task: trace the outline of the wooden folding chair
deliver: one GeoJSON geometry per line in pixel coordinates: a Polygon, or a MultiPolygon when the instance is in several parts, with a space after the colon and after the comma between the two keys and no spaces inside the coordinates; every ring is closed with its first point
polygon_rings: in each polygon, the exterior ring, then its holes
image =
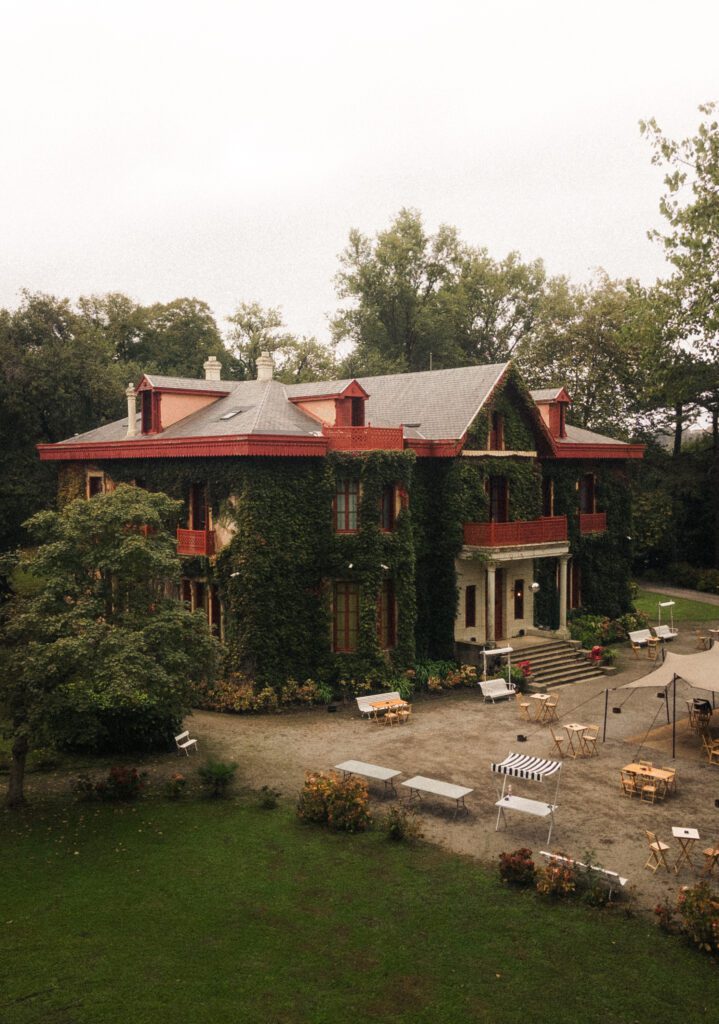
{"type": "Polygon", "coordinates": [[[581,740],[586,756],[598,756],[598,752],[597,743],[600,729],[599,725],[589,725],[582,735],[581,740]]]}
{"type": "Polygon", "coordinates": [[[642,650],[641,645],[631,640],[631,648],[634,655],[638,660],[642,650]]]}
{"type": "Polygon", "coordinates": [[[701,735],[703,747],[708,759],[709,764],[719,765],[719,741],[712,739],[705,731],[701,735]]]}
{"type": "Polygon", "coordinates": [[[696,649],[701,650],[709,650],[710,639],[708,635],[702,634],[701,630],[697,628],[695,631],[696,641],[696,649]]]}
{"type": "Polygon", "coordinates": [[[399,717],[398,713],[394,711],[388,710],[385,714],[383,720],[385,725],[393,726],[394,724],[399,722],[399,717]]]}
{"type": "Polygon", "coordinates": [[[674,794],[676,791],[676,769],[666,767],[662,767],[661,770],[665,772],[670,773],[671,777],[665,783],[666,792],[674,794]]]}
{"type": "Polygon", "coordinates": [[[558,721],[558,716],[556,711],[559,701],[559,694],[555,694],[554,696],[543,702],[543,718],[545,722],[558,721]]]}
{"type": "Polygon", "coordinates": [[[624,795],[631,797],[638,793],[637,782],[634,774],[621,770],[620,773],[620,784],[624,795]]]}
{"type": "Polygon", "coordinates": [[[665,854],[669,849],[668,845],[658,840],[657,835],[645,829],[648,844],[651,854],[644,867],[654,871],[662,867],[669,873],[669,866],[666,860],[665,854]]]}
{"type": "Polygon", "coordinates": [[[705,858],[705,865],[703,869],[703,873],[706,877],[712,875],[714,867],[719,865],[719,839],[712,846],[702,851],[705,858]]]}
{"type": "Polygon", "coordinates": [[[520,714],[525,720],[530,721],[529,708],[530,706],[528,702],[521,699],[523,695],[516,691],[515,696],[516,703],[519,710],[520,714]]]}
{"type": "Polygon", "coordinates": [[[397,711],[398,718],[400,723],[404,723],[406,724],[409,720],[412,711],[412,707],[410,704],[406,704],[397,711]]]}
{"type": "Polygon", "coordinates": [[[639,780],[640,792],[640,801],[654,803],[659,795],[659,790],[656,781],[643,777],[639,780]]]}
{"type": "Polygon", "coordinates": [[[556,751],[560,757],[564,756],[562,745],[564,741],[564,739],[556,735],[553,729],[550,724],[549,729],[553,742],[553,746],[549,754],[553,754],[556,749],[556,751]]]}

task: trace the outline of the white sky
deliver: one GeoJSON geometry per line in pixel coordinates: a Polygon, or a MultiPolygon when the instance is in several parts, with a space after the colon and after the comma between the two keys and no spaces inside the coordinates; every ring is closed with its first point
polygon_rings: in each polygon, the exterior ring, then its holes
{"type": "Polygon", "coordinates": [[[16,306],[21,287],[72,297],[118,289],[145,303],[192,295],[207,301],[221,320],[242,300],[281,306],[289,329],[327,339],[327,316],[338,306],[332,281],[351,226],[372,234],[384,228],[403,205],[419,208],[432,232],[442,221],[457,226],[465,242],[486,247],[498,259],[514,248],[525,258],[543,257],[549,271],[585,281],[598,265],[615,277],[636,276],[648,283],[664,272],[660,247],[646,239],[646,229],[659,224],[660,171],[651,166],[649,143],[640,137],[637,120],[654,116],[671,136],[692,135],[700,119],[697,104],[719,97],[719,4],[716,0],[654,1],[405,0],[232,2],[0,0],[0,305],[16,306]]]}

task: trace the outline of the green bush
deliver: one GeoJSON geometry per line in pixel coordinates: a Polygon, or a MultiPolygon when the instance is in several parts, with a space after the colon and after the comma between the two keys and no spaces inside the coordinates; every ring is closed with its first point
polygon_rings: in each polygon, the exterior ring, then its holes
{"type": "Polygon", "coordinates": [[[258,799],[258,805],[260,809],[267,810],[274,809],[279,805],[280,792],[264,784],[260,791],[258,799]]]}
{"type": "Polygon", "coordinates": [[[423,837],[420,823],[415,813],[396,803],[387,812],[382,822],[382,826],[389,839],[393,841],[413,843],[419,840],[423,837]]]}
{"type": "Polygon", "coordinates": [[[693,887],[682,887],[678,896],[677,907],[681,919],[684,932],[700,949],[714,955],[719,953],[719,900],[707,882],[702,882],[693,887]]]}
{"type": "Polygon", "coordinates": [[[166,782],[163,788],[165,796],[169,799],[178,800],[184,793],[187,786],[187,779],[182,773],[176,772],[166,782]]]}
{"type": "Polygon", "coordinates": [[[715,593],[719,592],[719,569],[710,569],[701,570],[699,574],[696,587],[699,591],[707,593],[715,593]]]}
{"type": "Polygon", "coordinates": [[[212,798],[221,798],[225,796],[228,789],[234,778],[238,766],[231,762],[219,762],[208,761],[198,769],[198,775],[203,786],[212,798]]]}

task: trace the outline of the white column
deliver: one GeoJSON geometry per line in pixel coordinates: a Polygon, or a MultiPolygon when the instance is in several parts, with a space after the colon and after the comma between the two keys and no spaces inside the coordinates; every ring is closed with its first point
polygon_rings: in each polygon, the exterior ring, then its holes
{"type": "Polygon", "coordinates": [[[560,556],[559,605],[559,630],[565,634],[567,633],[568,582],[568,567],[569,555],[560,556]]]}
{"type": "Polygon", "coordinates": [[[493,565],[487,565],[486,590],[487,624],[487,631],[486,642],[494,642],[495,638],[495,575],[496,567],[493,565]]]}

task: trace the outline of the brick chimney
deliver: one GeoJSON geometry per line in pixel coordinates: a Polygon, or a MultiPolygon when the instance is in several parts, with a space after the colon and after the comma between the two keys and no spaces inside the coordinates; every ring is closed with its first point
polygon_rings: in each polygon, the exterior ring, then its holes
{"type": "Polygon", "coordinates": [[[203,365],[203,368],[205,372],[205,379],[209,381],[221,381],[221,364],[214,355],[211,355],[203,365]]]}
{"type": "Polygon", "coordinates": [[[269,352],[265,351],[256,359],[257,375],[257,381],[269,381],[273,379],[274,362],[269,352]]]}

